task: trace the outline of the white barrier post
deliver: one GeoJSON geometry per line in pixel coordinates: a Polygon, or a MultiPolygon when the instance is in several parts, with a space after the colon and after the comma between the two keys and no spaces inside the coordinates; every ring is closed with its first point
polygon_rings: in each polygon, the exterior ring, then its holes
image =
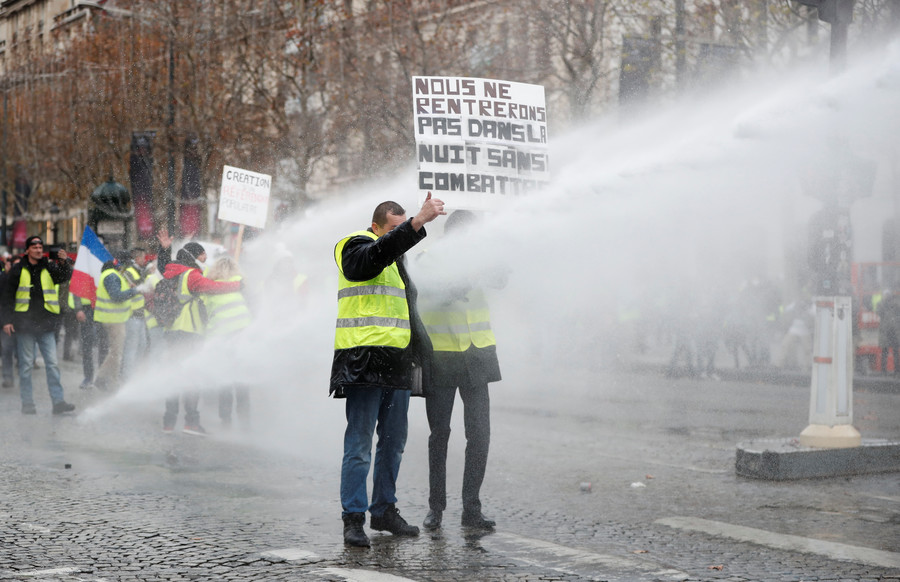
{"type": "Polygon", "coordinates": [[[809,425],[800,434],[799,441],[801,445],[819,448],[848,448],[861,446],[861,434],[853,427],[852,400],[853,368],[852,309],[851,298],[844,296],[816,297],[816,316],[810,402],[809,425]]]}

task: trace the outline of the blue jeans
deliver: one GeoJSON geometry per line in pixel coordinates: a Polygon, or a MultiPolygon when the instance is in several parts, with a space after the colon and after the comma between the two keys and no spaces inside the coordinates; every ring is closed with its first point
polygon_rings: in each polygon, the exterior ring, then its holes
{"type": "Polygon", "coordinates": [[[407,417],[410,394],[409,390],[396,390],[376,388],[359,387],[346,390],[346,409],[347,427],[345,432],[340,491],[343,513],[344,517],[350,513],[363,513],[368,509],[372,516],[380,517],[390,504],[396,503],[396,481],[407,437],[408,425],[407,417]],[[373,435],[376,431],[378,436],[373,476],[372,503],[368,505],[367,492],[367,479],[370,466],[373,435]]]}
{"type": "Polygon", "coordinates": [[[58,365],[56,340],[54,332],[35,334],[16,332],[20,380],[20,392],[22,404],[34,404],[33,395],[32,379],[35,357],[35,345],[40,351],[44,360],[49,394],[53,403],[58,403],[64,400],[58,365]]]}
{"type": "Polygon", "coordinates": [[[146,325],[144,318],[132,317],[126,323],[126,330],[125,341],[123,350],[122,373],[123,380],[126,381],[130,378],[138,364],[145,355],[148,347],[148,338],[146,325]]]}

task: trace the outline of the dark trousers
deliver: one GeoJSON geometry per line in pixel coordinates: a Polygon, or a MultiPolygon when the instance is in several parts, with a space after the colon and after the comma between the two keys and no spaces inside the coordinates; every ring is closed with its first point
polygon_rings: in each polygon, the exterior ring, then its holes
{"type": "MultiPolygon", "coordinates": [[[[173,358],[182,358],[199,348],[202,341],[202,335],[178,331],[165,331],[165,345],[169,351],[167,359],[171,362],[173,358]]],[[[184,425],[189,426],[199,426],[199,403],[200,391],[195,389],[184,389],[183,393],[184,409],[184,425]]],[[[176,393],[165,400],[164,427],[174,427],[179,411],[180,395],[176,393]]]]}
{"type": "Polygon", "coordinates": [[[73,359],[72,351],[76,333],[78,333],[78,322],[75,315],[75,312],[70,309],[65,309],[63,313],[64,337],[63,348],[63,359],[68,361],[73,359]]]}
{"type": "Polygon", "coordinates": [[[4,381],[10,384],[14,381],[15,373],[14,364],[14,360],[16,353],[17,344],[15,335],[8,335],[0,330],[0,350],[2,350],[2,376],[4,381]]]}
{"type": "Polygon", "coordinates": [[[96,348],[97,354],[97,365],[103,362],[106,357],[108,350],[108,344],[105,333],[100,324],[93,322],[93,310],[87,307],[83,310],[86,316],[86,320],[80,324],[81,347],[84,378],[84,382],[91,383],[95,380],[95,365],[94,354],[96,348]]]}
{"type": "MultiPolygon", "coordinates": [[[[464,408],[464,421],[466,444],[462,495],[463,513],[481,512],[480,491],[485,476],[490,440],[490,405],[488,384],[459,385],[458,389],[464,408]]],[[[446,464],[451,420],[457,387],[437,386],[428,390],[426,401],[426,412],[430,428],[429,445],[429,507],[433,510],[442,511],[446,509],[446,464]]]]}

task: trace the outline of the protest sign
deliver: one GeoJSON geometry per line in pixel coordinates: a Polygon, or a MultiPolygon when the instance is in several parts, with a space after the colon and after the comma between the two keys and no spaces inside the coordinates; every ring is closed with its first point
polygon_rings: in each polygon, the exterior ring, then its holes
{"type": "Polygon", "coordinates": [[[258,228],[264,228],[268,215],[268,206],[272,180],[270,176],[232,167],[224,166],[219,204],[218,219],[258,228]]]}
{"type": "Polygon", "coordinates": [[[541,189],[550,181],[547,135],[547,118],[543,86],[487,79],[455,77],[413,77],[413,95],[419,201],[423,202],[428,191],[442,199],[452,209],[490,210],[511,198],[541,189]]]}

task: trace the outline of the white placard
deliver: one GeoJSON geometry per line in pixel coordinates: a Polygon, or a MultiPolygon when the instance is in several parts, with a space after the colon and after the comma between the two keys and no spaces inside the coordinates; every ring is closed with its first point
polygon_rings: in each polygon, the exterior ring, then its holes
{"type": "Polygon", "coordinates": [[[224,220],[257,228],[264,228],[268,215],[268,207],[272,180],[271,176],[237,168],[224,165],[219,204],[218,219],[224,220]]]}
{"type": "Polygon", "coordinates": [[[490,210],[513,197],[531,193],[544,187],[550,181],[547,133],[547,116],[543,86],[487,79],[458,77],[413,77],[413,97],[419,202],[423,202],[428,191],[441,199],[452,209],[490,210]]]}

